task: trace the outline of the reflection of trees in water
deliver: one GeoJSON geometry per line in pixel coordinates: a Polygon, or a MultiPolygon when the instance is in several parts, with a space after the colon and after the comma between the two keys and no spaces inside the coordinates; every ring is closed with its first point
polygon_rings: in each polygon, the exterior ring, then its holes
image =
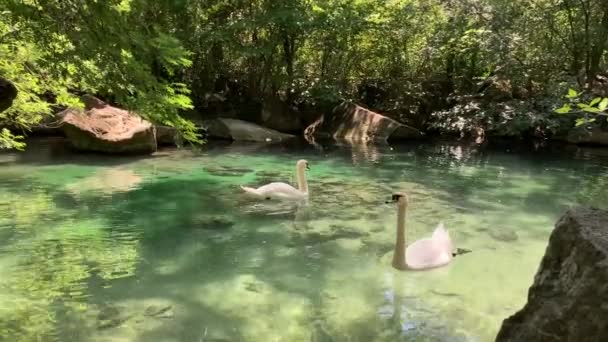
{"type": "Polygon", "coordinates": [[[138,260],[137,242],[116,242],[110,231],[102,220],[86,219],[75,211],[58,210],[52,198],[45,189],[39,187],[33,192],[13,191],[1,197],[9,199],[11,212],[4,230],[13,232],[2,250],[4,255],[11,260],[11,267],[4,270],[0,282],[0,340],[13,341],[44,341],[63,340],[62,334],[72,336],[68,322],[77,323],[81,331],[87,325],[80,318],[87,309],[90,286],[100,286],[114,279],[131,276],[138,260]]]}

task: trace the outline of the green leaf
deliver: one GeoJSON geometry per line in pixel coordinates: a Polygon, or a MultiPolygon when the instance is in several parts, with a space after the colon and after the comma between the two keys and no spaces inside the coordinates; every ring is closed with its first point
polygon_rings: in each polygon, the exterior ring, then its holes
{"type": "Polygon", "coordinates": [[[581,118],[577,118],[575,122],[575,126],[578,127],[582,125],[595,122],[596,120],[595,118],[591,119],[581,118]]]}
{"type": "Polygon", "coordinates": [[[608,98],[605,98],[599,103],[598,108],[601,112],[602,111],[606,110],[608,107],[608,98]]]}
{"type": "Polygon", "coordinates": [[[578,92],[571,88],[568,91],[567,99],[568,98],[576,98],[578,96],[578,92]]]}
{"type": "Polygon", "coordinates": [[[601,97],[597,97],[593,99],[589,104],[589,106],[593,106],[600,102],[602,99],[601,97]]]}
{"type": "Polygon", "coordinates": [[[312,11],[316,13],[322,13],[326,11],[321,7],[316,4],[313,4],[312,7],[312,11]]]}
{"type": "Polygon", "coordinates": [[[598,108],[589,106],[588,104],[580,103],[578,103],[577,106],[578,107],[582,109],[583,111],[593,113],[597,113],[601,111],[598,108]]]}
{"type": "Polygon", "coordinates": [[[591,113],[599,113],[600,111],[599,109],[595,107],[591,107],[587,106],[588,107],[583,108],[583,111],[591,113]]]}
{"type": "Polygon", "coordinates": [[[564,104],[562,107],[555,110],[556,113],[563,114],[567,113],[571,111],[571,107],[570,104],[564,104]]]}

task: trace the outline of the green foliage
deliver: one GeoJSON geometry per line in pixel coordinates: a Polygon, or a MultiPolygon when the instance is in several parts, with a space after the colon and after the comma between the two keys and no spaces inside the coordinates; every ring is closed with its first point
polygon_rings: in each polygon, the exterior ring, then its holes
{"type": "MultiPolygon", "coordinates": [[[[3,11],[0,23],[0,74],[15,84],[18,90],[18,95],[10,109],[0,113],[0,127],[6,125],[14,126],[25,129],[37,123],[45,116],[51,113],[54,105],[66,106],[79,104],[77,98],[69,93],[68,89],[77,85],[70,78],[54,76],[53,66],[45,62],[50,56],[49,52],[42,49],[34,42],[34,32],[28,31],[23,24],[17,21],[10,11],[3,11]],[[52,104],[44,95],[53,93],[56,97],[52,104]]],[[[12,148],[23,149],[22,136],[13,134],[5,128],[0,132],[0,148],[12,148]]],[[[63,43],[60,36],[54,35],[51,45],[58,46],[63,43]]]]}
{"type": "Polygon", "coordinates": [[[22,141],[25,137],[19,135],[15,135],[7,129],[3,128],[0,132],[0,149],[8,149],[13,148],[19,150],[23,150],[25,147],[25,143],[22,141]]]}
{"type": "Polygon", "coordinates": [[[608,112],[606,110],[608,107],[608,98],[596,97],[593,98],[587,103],[582,102],[582,98],[584,94],[578,92],[572,89],[569,89],[568,93],[565,97],[570,101],[554,111],[559,114],[581,114],[584,116],[575,119],[575,127],[591,124],[597,121],[597,117],[590,117],[590,115],[599,116],[608,116],[608,112]],[[577,110],[573,110],[572,104],[576,106],[577,110]]]}
{"type": "Polygon", "coordinates": [[[608,106],[608,98],[596,97],[592,98],[588,103],[584,103],[582,97],[583,93],[579,93],[572,89],[569,89],[568,95],[565,96],[569,101],[559,108],[554,110],[557,114],[581,113],[582,112],[587,113],[604,114],[608,115],[608,113],[605,113],[608,106]],[[575,105],[579,110],[573,110],[572,105],[575,105]]]}
{"type": "MultiPolygon", "coordinates": [[[[574,101],[582,96],[575,90],[560,89],[563,84],[585,85],[607,67],[608,7],[600,0],[564,1],[558,5],[552,0],[523,1],[487,0],[442,1],[438,0],[255,0],[163,1],[141,0],[40,0],[36,1],[0,0],[0,73],[16,83],[21,93],[14,107],[0,116],[0,125],[27,128],[63,106],[79,105],[75,95],[86,91],[141,113],[152,121],[178,127],[188,140],[197,140],[193,125],[178,114],[194,109],[204,115],[213,94],[232,102],[263,101],[267,98],[278,98],[292,105],[314,106],[346,99],[365,101],[375,109],[392,113],[421,125],[429,125],[433,112],[446,110],[450,98],[462,99],[480,92],[490,80],[501,79],[516,99],[542,102],[559,97],[566,91],[568,100],[574,101]],[[372,84],[381,94],[370,100],[360,89],[372,84]]],[[[561,114],[574,109],[591,113],[605,111],[608,104],[601,99],[580,108],[576,104],[558,109],[561,114]]],[[[518,127],[543,120],[527,120],[529,113],[523,112],[512,117],[518,127]]],[[[460,115],[456,109],[450,115],[460,115]]]]}
{"type": "MultiPolygon", "coordinates": [[[[179,40],[167,32],[170,28],[161,27],[141,17],[147,5],[145,1],[68,1],[50,0],[34,2],[24,1],[0,0],[0,8],[5,8],[0,25],[0,73],[17,85],[19,93],[13,107],[0,114],[0,125],[11,126],[27,129],[55,111],[68,106],[81,106],[75,91],[94,93],[119,105],[136,111],[153,122],[168,123],[180,129],[189,140],[197,140],[193,124],[180,117],[179,111],[193,109],[188,87],[176,80],[176,76],[192,65],[190,54],[183,46],[179,40]]],[[[10,136],[3,135],[9,142],[10,136]]],[[[7,143],[5,147],[15,144],[7,143]]]]}

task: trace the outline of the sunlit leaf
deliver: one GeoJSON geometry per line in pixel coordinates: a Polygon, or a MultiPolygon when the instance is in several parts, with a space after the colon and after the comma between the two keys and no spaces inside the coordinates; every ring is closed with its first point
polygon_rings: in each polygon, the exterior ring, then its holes
{"type": "Polygon", "coordinates": [[[588,107],[583,108],[583,111],[591,113],[599,113],[600,111],[599,109],[595,107],[591,107],[587,106],[588,107]]]}
{"type": "Polygon", "coordinates": [[[577,91],[573,90],[575,89],[570,88],[568,91],[568,93],[567,97],[570,98],[576,98],[578,95],[577,91]]]}
{"type": "Polygon", "coordinates": [[[565,104],[560,108],[556,109],[555,112],[561,114],[569,113],[571,111],[571,107],[570,104],[565,104]]]}
{"type": "Polygon", "coordinates": [[[599,103],[598,108],[601,111],[603,111],[607,109],[608,107],[608,97],[606,98],[605,98],[599,103]]]}
{"type": "Polygon", "coordinates": [[[601,97],[597,97],[593,99],[589,104],[589,106],[594,106],[599,103],[602,99],[601,97]]]}
{"type": "Polygon", "coordinates": [[[591,119],[583,118],[578,118],[577,120],[576,118],[575,125],[576,127],[590,123],[592,123],[596,121],[596,119],[595,118],[591,119]]]}

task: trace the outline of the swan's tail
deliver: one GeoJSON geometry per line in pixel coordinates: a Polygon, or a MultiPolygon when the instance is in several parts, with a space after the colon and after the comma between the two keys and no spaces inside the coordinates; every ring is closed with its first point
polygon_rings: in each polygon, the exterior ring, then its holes
{"type": "Polygon", "coordinates": [[[432,235],[432,239],[436,241],[439,241],[444,244],[447,248],[451,249],[452,248],[452,244],[451,239],[449,233],[445,228],[443,222],[440,222],[434,231],[432,235]]]}
{"type": "Polygon", "coordinates": [[[257,196],[261,196],[261,195],[257,189],[249,187],[241,186],[240,186],[242,190],[244,190],[246,193],[257,196]]]}

